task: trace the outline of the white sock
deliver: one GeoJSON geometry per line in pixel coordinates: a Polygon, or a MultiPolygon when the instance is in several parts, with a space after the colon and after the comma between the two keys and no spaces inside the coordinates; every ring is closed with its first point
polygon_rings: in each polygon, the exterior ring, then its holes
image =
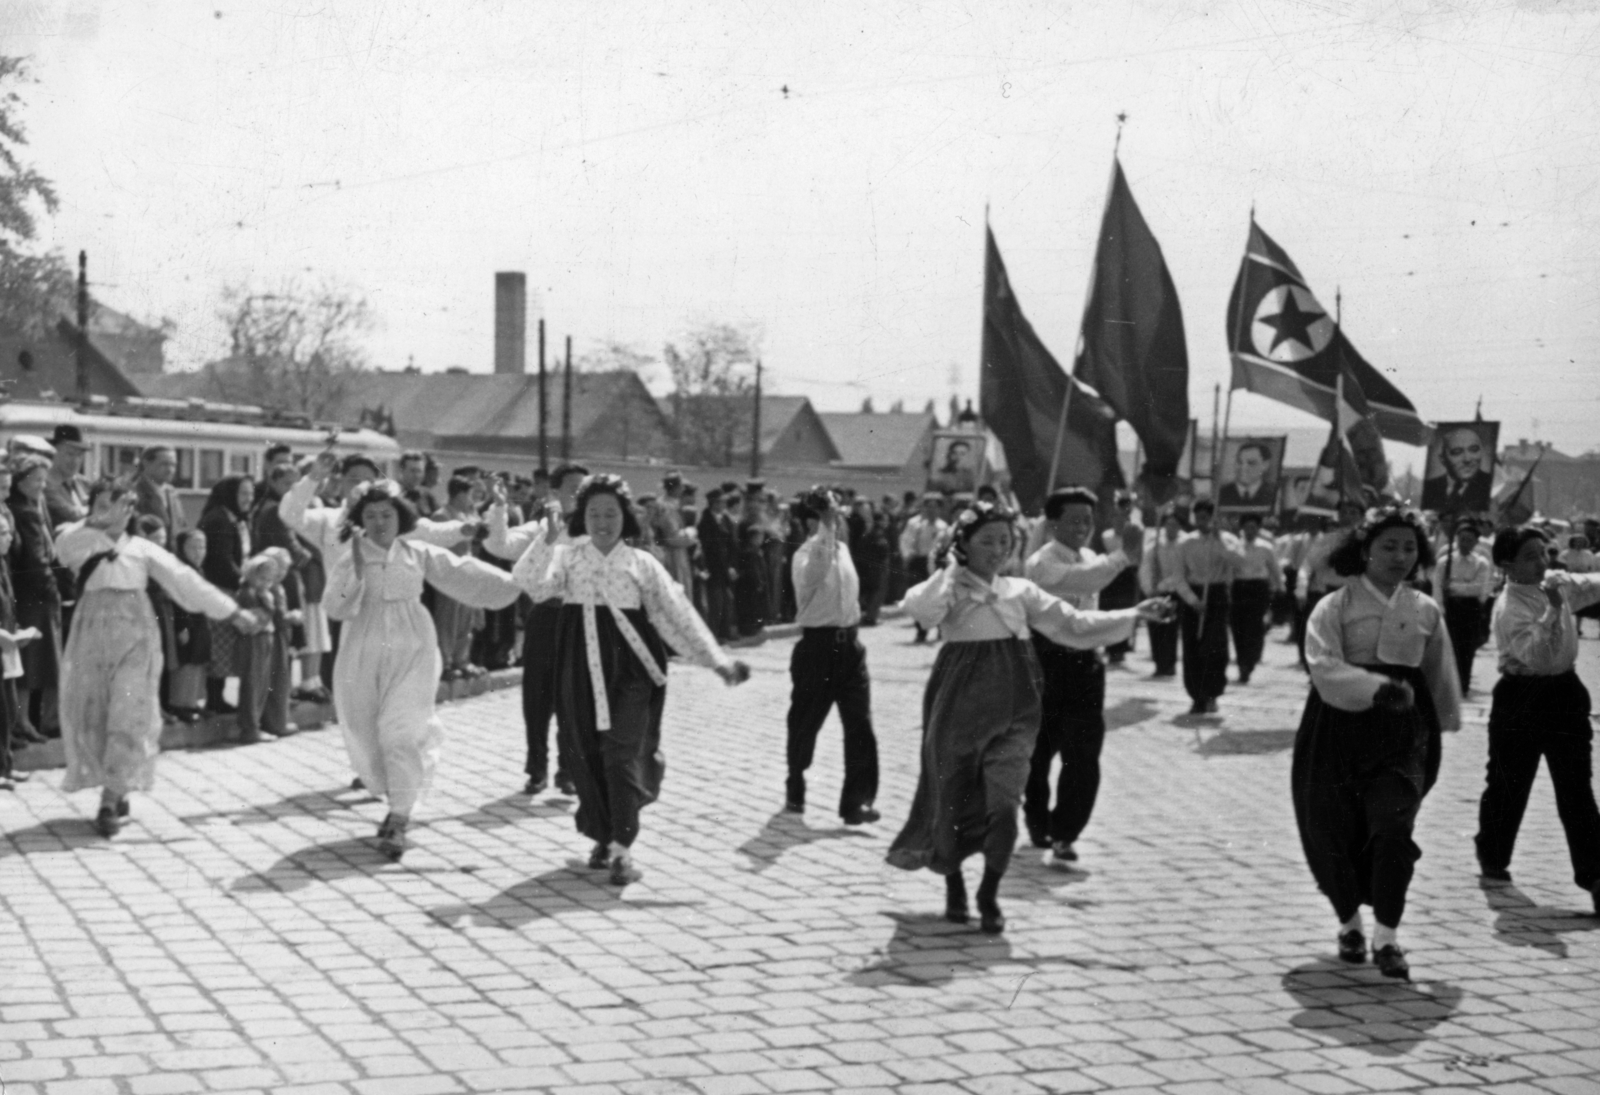
{"type": "Polygon", "coordinates": [[[1364,928],[1362,915],[1359,908],[1350,919],[1341,924],[1339,931],[1341,936],[1353,931],[1358,932],[1362,932],[1364,928]]]}
{"type": "Polygon", "coordinates": [[[1397,928],[1387,926],[1376,922],[1373,935],[1373,950],[1380,950],[1386,946],[1397,944],[1397,928]]]}

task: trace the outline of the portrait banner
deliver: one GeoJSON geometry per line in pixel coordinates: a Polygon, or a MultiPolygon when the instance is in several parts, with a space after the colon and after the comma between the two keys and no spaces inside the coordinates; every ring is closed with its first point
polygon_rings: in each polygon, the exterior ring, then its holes
{"type": "Polygon", "coordinates": [[[981,434],[966,432],[939,432],[934,434],[927,486],[929,490],[947,493],[974,493],[980,482],[987,439],[981,434]]]}
{"type": "Polygon", "coordinates": [[[1228,438],[1224,441],[1218,486],[1215,499],[1219,512],[1237,514],[1250,513],[1265,514],[1273,512],[1277,507],[1287,436],[1277,436],[1228,438]]]}
{"type": "Polygon", "coordinates": [[[1421,507],[1441,514],[1487,513],[1492,506],[1493,481],[1498,449],[1499,422],[1472,421],[1439,423],[1428,447],[1422,490],[1421,507]]]}

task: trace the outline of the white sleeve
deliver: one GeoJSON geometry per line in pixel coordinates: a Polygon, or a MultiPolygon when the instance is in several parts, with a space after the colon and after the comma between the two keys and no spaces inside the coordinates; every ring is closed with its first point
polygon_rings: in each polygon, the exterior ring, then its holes
{"type": "Polygon", "coordinates": [[[635,551],[640,573],[640,598],[647,616],[660,635],[676,652],[697,664],[710,668],[729,667],[732,662],[688,599],[682,588],[667,572],[660,562],[646,552],[635,551]]]}
{"type": "Polygon", "coordinates": [[[951,611],[956,590],[953,583],[956,567],[952,564],[940,570],[931,577],[908,590],[902,601],[902,609],[924,628],[937,627],[951,611]]]}
{"type": "Polygon", "coordinates": [[[236,602],[203,578],[199,572],[186,565],[164,549],[150,541],[138,540],[140,547],[136,549],[145,561],[149,575],[183,608],[191,612],[200,612],[212,619],[226,620],[238,610],[236,602]]]}
{"type": "Polygon", "coordinates": [[[444,548],[428,543],[413,543],[413,548],[420,552],[424,563],[426,581],[449,598],[470,606],[489,609],[504,608],[517,600],[522,591],[505,572],[470,556],[456,554],[444,548]]]}
{"type": "Polygon", "coordinates": [[[562,596],[565,589],[564,563],[566,552],[562,546],[550,545],[542,535],[533,541],[512,569],[512,581],[529,595],[535,603],[562,596]]]}
{"type": "Polygon", "coordinates": [[[1021,594],[1030,628],[1059,644],[1076,649],[1089,649],[1131,638],[1137,618],[1136,609],[1101,611],[1078,610],[1029,581],[1021,594]]]}

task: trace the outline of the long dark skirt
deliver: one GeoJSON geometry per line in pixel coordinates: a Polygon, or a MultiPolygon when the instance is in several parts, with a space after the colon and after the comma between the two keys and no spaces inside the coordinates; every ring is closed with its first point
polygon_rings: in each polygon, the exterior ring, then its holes
{"type": "Polygon", "coordinates": [[[61,661],[63,654],[62,608],[60,601],[47,597],[26,600],[18,598],[16,604],[17,626],[22,629],[33,627],[41,632],[40,638],[23,646],[20,652],[24,674],[18,682],[19,687],[36,690],[56,688],[59,682],[61,661]]]}
{"type": "MultiPolygon", "coordinates": [[[[618,628],[608,608],[598,606],[595,611],[600,658],[612,726],[604,731],[598,729],[584,636],[582,606],[567,603],[560,608],[557,635],[556,699],[558,707],[558,733],[566,740],[568,770],[578,794],[577,829],[592,840],[630,846],[638,835],[640,810],[658,799],[666,761],[660,749],[660,730],[666,689],[655,684],[618,628]]],[[[667,649],[642,610],[624,610],[626,616],[664,672],[667,664],[667,649]]]]}
{"type": "Polygon", "coordinates": [[[1003,874],[1017,839],[1017,815],[1041,719],[1041,671],[1032,646],[1024,639],[948,643],[940,650],[924,695],[920,776],[907,822],[892,844],[886,861],[907,871],[926,867],[938,874],[953,874],[966,857],[982,851],[988,868],[1003,874]]]}
{"type": "Polygon", "coordinates": [[[1291,780],[1296,818],[1306,859],[1320,890],[1329,898],[1341,923],[1353,916],[1361,904],[1370,904],[1379,923],[1394,927],[1399,923],[1414,865],[1421,855],[1411,835],[1422,801],[1437,777],[1440,761],[1440,726],[1424,676],[1417,668],[1382,665],[1364,667],[1412,685],[1416,706],[1405,712],[1380,711],[1346,712],[1326,704],[1312,686],[1295,741],[1291,780]]]}

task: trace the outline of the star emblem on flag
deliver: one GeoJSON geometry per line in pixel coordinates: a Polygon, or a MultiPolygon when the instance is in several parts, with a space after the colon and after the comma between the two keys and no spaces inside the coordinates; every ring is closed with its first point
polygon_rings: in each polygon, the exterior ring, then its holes
{"type": "Polygon", "coordinates": [[[1334,322],[1306,287],[1282,283],[1263,295],[1256,309],[1251,328],[1251,339],[1259,355],[1275,362],[1294,363],[1319,354],[1332,339],[1334,322]]]}

